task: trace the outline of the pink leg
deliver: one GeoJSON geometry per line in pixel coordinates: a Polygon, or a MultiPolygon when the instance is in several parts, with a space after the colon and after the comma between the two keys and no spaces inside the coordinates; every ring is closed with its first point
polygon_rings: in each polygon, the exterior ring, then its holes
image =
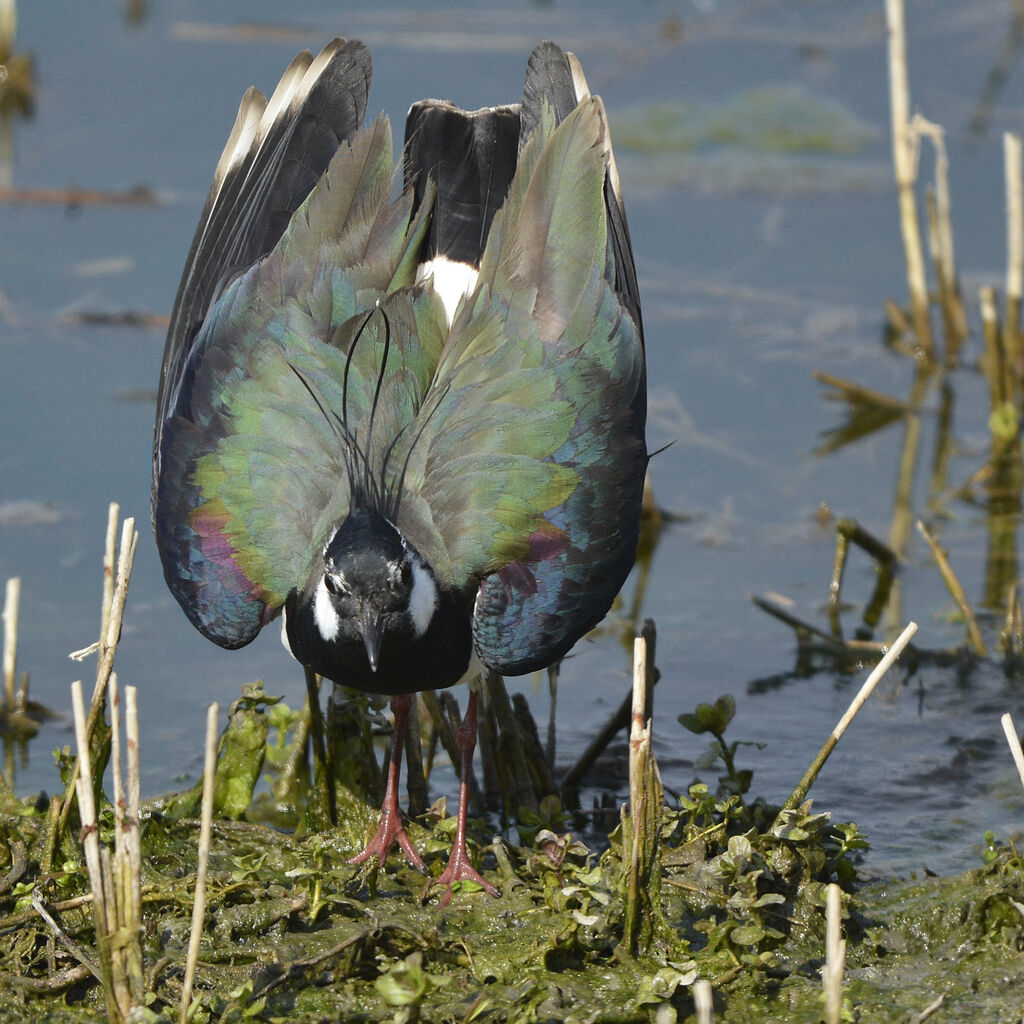
{"type": "Polygon", "coordinates": [[[426,872],[426,866],[412,845],[404,829],[398,803],[398,784],[407,722],[413,698],[407,694],[392,697],[391,706],[394,718],[394,728],[386,788],[379,825],[373,837],[361,853],[351,859],[348,863],[361,864],[374,855],[382,866],[392,846],[397,843],[411,865],[422,872],[426,872]]]}
{"type": "Polygon", "coordinates": [[[432,885],[444,884],[447,888],[438,905],[445,906],[451,901],[454,882],[469,880],[480,884],[486,892],[495,897],[500,895],[498,889],[482,877],[471,864],[466,846],[466,826],[468,795],[468,780],[470,775],[477,734],[477,710],[478,694],[476,690],[471,690],[465,716],[458,732],[461,764],[457,829],[449,861],[444,871],[432,885]]]}

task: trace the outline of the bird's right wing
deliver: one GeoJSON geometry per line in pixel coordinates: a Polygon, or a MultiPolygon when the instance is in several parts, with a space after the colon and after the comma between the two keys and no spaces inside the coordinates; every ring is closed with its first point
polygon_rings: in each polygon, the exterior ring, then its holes
{"type": "Polygon", "coordinates": [[[387,442],[414,418],[436,365],[442,341],[443,310],[433,295],[411,287],[430,212],[430,195],[414,216],[409,195],[396,195],[390,124],[382,117],[340,146],[319,184],[295,213],[273,250],[229,284],[210,311],[192,345],[162,427],[159,467],[155,485],[154,524],[167,584],[196,628],[223,647],[246,645],[278,611],[292,588],[302,588],[329,529],[347,515],[352,488],[373,482],[364,460],[351,454],[372,447],[370,462],[380,465],[387,442]]]}
{"type": "Polygon", "coordinates": [[[260,91],[250,88],[243,97],[233,129],[215,171],[214,180],[192,242],[173,309],[162,364],[154,445],[154,490],[158,474],[163,425],[200,328],[213,305],[233,279],[274,248],[294,212],[314,188],[340,144],[352,138],[364,119],[371,74],[371,55],[361,42],[336,38],[315,58],[306,50],[293,60],[268,102],[260,91]]]}

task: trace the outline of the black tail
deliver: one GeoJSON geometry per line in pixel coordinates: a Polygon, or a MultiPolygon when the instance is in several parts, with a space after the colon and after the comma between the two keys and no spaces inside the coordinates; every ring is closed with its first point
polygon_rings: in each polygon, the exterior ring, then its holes
{"type": "Polygon", "coordinates": [[[454,261],[478,266],[494,214],[503,202],[516,169],[520,121],[518,105],[501,106],[469,112],[443,101],[425,100],[412,105],[406,123],[405,175],[407,183],[413,187],[417,204],[422,200],[428,177],[438,185],[435,209],[425,246],[423,259],[444,256],[454,261]]]}
{"type": "MultiPolygon", "coordinates": [[[[552,107],[558,125],[590,91],[578,59],[553,42],[545,41],[537,45],[529,58],[523,96],[521,114],[522,127],[520,149],[539,124],[544,102],[552,107]]],[[[616,269],[613,284],[620,300],[642,332],[639,292],[626,215],[610,146],[607,153],[608,169],[605,185],[605,201],[608,220],[609,240],[616,269]]]]}

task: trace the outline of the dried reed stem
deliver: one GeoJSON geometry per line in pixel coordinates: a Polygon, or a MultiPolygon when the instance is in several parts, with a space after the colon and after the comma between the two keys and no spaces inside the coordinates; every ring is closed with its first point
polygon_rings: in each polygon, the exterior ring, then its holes
{"type": "Polygon", "coordinates": [[[999,335],[999,325],[995,289],[990,286],[985,286],[979,289],[979,303],[983,332],[984,347],[983,366],[988,387],[991,411],[996,411],[1007,399],[1009,395],[1007,388],[1003,351],[999,335]]]}
{"type": "Polygon", "coordinates": [[[424,772],[421,733],[419,715],[419,701],[414,698],[411,703],[407,720],[404,749],[406,766],[406,789],[408,800],[408,815],[414,819],[425,813],[429,807],[428,788],[424,772]]]}
{"type": "Polygon", "coordinates": [[[553,768],[555,764],[556,752],[556,718],[558,683],[561,661],[559,660],[547,668],[550,702],[545,750],[545,754],[548,766],[553,768]]]}
{"type": "Polygon", "coordinates": [[[964,619],[969,645],[980,656],[987,656],[987,649],[975,616],[961,584],[953,571],[943,550],[924,525],[919,519],[916,524],[919,532],[928,544],[940,573],[948,589],[964,619]]]}
{"type": "Polygon", "coordinates": [[[108,695],[111,719],[111,756],[114,797],[115,839],[118,849],[121,849],[125,806],[121,798],[123,791],[121,768],[120,723],[120,696],[116,671],[112,672],[108,686],[108,695]]]}
{"type": "Polygon", "coordinates": [[[949,337],[949,348],[946,354],[947,365],[955,365],[959,344],[969,331],[958,287],[953,236],[947,154],[942,126],[928,120],[919,114],[914,114],[911,127],[917,140],[923,137],[929,138],[935,151],[935,186],[928,191],[928,218],[931,253],[935,269],[943,316],[949,337]]]}
{"type": "Polygon", "coordinates": [[[1008,587],[1006,603],[1006,612],[1001,640],[1001,646],[1004,656],[1008,661],[1018,657],[1024,644],[1024,637],[1022,637],[1022,619],[1020,593],[1019,585],[1015,582],[1008,587]]]}
{"type": "Polygon", "coordinates": [[[306,813],[307,826],[319,830],[328,829],[336,823],[333,767],[329,760],[322,713],[320,703],[320,677],[310,668],[304,666],[304,676],[307,690],[306,707],[309,718],[310,736],[313,754],[313,791],[311,803],[306,813]]]}
{"type": "Polygon", "coordinates": [[[818,753],[798,785],[782,807],[782,811],[793,810],[800,806],[824,764],[854,718],[871,694],[878,683],[897,659],[918,629],[917,623],[911,621],[906,627],[885,655],[874,668],[856,696],[818,753]]]}
{"type": "Polygon", "coordinates": [[[1004,146],[1004,171],[1006,195],[1007,264],[1006,271],[1006,306],[1005,329],[1011,342],[1010,353],[1016,355],[1019,349],[1019,337],[1021,298],[1024,287],[1024,197],[1022,193],[1022,144],[1020,136],[1007,131],[1003,136],[1004,146]]]}
{"type": "Polygon", "coordinates": [[[141,801],[139,732],[136,687],[128,686],[125,690],[126,709],[125,724],[125,735],[127,748],[128,781],[127,804],[127,826],[126,846],[131,863],[134,890],[141,893],[141,824],[140,815],[141,801]]]}
{"type": "MultiPolygon", "coordinates": [[[[141,853],[139,847],[137,725],[134,688],[129,688],[131,701],[129,734],[134,733],[134,740],[128,743],[129,778],[135,781],[127,802],[129,822],[124,821],[125,798],[119,761],[120,743],[117,731],[113,733],[112,741],[117,751],[114,762],[116,827],[114,853],[99,844],[87,721],[84,710],[80,680],[72,684],[72,701],[80,770],[76,786],[86,861],[93,893],[93,905],[99,961],[98,969],[106,1000],[108,1020],[121,1022],[145,1002],[141,944],[141,853]]],[[[111,673],[112,714],[115,730],[119,727],[117,677],[111,673]]]]}
{"type": "Polygon", "coordinates": [[[930,356],[933,349],[928,312],[928,292],[915,193],[918,151],[917,139],[910,121],[909,81],[907,71],[903,0],[886,0],[886,15],[889,45],[889,73],[893,162],[898,193],[901,227],[904,245],[908,287],[915,330],[919,346],[930,356]]]}
{"type": "MultiPolygon", "coordinates": [[[[620,705],[573,765],[565,773],[559,781],[558,785],[564,801],[574,794],[581,781],[597,759],[608,746],[618,733],[629,726],[631,719],[632,691],[623,698],[620,705]]],[[[654,620],[646,619],[640,634],[651,644],[655,633],[654,620]]],[[[657,680],[657,676],[654,672],[652,686],[657,680]]],[[[654,663],[652,656],[649,660],[654,663]]]]}
{"type": "Polygon", "coordinates": [[[208,707],[204,768],[203,795],[193,913],[187,959],[179,1011],[179,1024],[185,1024],[191,1001],[195,971],[198,958],[206,906],[206,882],[209,857],[214,797],[219,706],[215,702],[208,707]]]}
{"type": "Polygon", "coordinates": [[[695,1007],[697,1019],[697,1024],[712,1024],[713,1018],[713,990],[710,982],[704,979],[694,981],[691,992],[695,1007]]]}
{"type": "Polygon", "coordinates": [[[1001,718],[1001,723],[1023,786],[1024,784],[1024,754],[1019,736],[1010,713],[1005,713],[1001,718]]]}
{"type": "Polygon", "coordinates": [[[101,644],[108,634],[110,617],[115,585],[117,528],[120,510],[118,503],[112,502],[108,508],[108,520],[104,553],[104,580],[101,613],[101,622],[99,635],[101,644]]]}
{"type": "Polygon", "coordinates": [[[944,994],[939,996],[920,1013],[911,1018],[909,1024],[922,1024],[940,1009],[944,1004],[945,998],[944,994]]]}
{"type": "Polygon", "coordinates": [[[15,686],[18,632],[18,619],[20,596],[20,577],[12,577],[7,580],[4,606],[2,614],[4,625],[3,671],[5,701],[8,712],[16,709],[16,697],[15,686]]]}
{"type": "MultiPolygon", "coordinates": [[[[54,918],[42,901],[40,888],[35,886],[31,898],[32,907],[36,912],[50,928],[54,935],[79,963],[83,966],[102,984],[103,978],[98,965],[79,944],[74,941],[54,918]]],[[[58,905],[54,905],[52,909],[58,909],[58,905]]]]}
{"type": "Polygon", "coordinates": [[[120,636],[127,593],[139,535],[134,529],[134,518],[130,517],[123,521],[119,547],[115,582],[109,612],[107,617],[105,634],[101,636],[101,645],[97,673],[97,681],[93,696],[93,705],[102,700],[102,696],[115,658],[120,636]]]}
{"type": "Polygon", "coordinates": [[[97,944],[100,956],[99,970],[107,1006],[108,1019],[113,1022],[119,1020],[121,1016],[114,989],[109,938],[114,930],[114,920],[108,896],[110,891],[104,887],[104,873],[98,835],[87,727],[80,680],[71,683],[71,692],[79,769],[76,785],[85,859],[94,895],[93,905],[97,944]]]}
{"type": "Polygon", "coordinates": [[[498,776],[505,779],[508,785],[507,796],[511,797],[514,808],[525,807],[534,812],[540,807],[533,777],[530,772],[526,741],[502,676],[489,668],[484,674],[482,688],[488,712],[494,715],[497,726],[499,762],[498,776]]]}
{"type": "Polygon", "coordinates": [[[826,959],[822,974],[826,1006],[826,1024],[841,1024],[842,987],[845,964],[845,952],[846,944],[842,937],[841,890],[837,884],[832,883],[827,886],[826,895],[826,959]]]}
{"type": "Polygon", "coordinates": [[[626,880],[626,906],[623,943],[633,955],[650,944],[653,934],[655,908],[659,905],[660,867],[658,861],[662,798],[660,777],[652,748],[652,702],[654,667],[654,637],[637,636],[634,640],[633,679],[629,757],[629,775],[630,797],[628,828],[623,831],[630,857],[626,880]]]}
{"type": "MultiPolygon", "coordinates": [[[[107,688],[119,641],[127,593],[139,535],[134,529],[134,519],[130,517],[123,522],[116,566],[116,577],[109,599],[109,611],[103,615],[104,631],[96,646],[72,653],[71,657],[79,660],[93,649],[99,649],[96,680],[90,704],[87,726],[87,736],[90,741],[105,709],[107,688]]],[[[108,598],[107,594],[108,564],[114,562],[110,553],[110,540],[112,533],[116,534],[116,505],[112,504],[108,526],[105,565],[104,604],[106,608],[108,598]]],[[[76,758],[61,814],[61,827],[66,826],[72,803],[80,765],[76,758]]]]}
{"type": "Polygon", "coordinates": [[[867,403],[902,413],[912,411],[906,400],[889,395],[824,371],[815,370],[811,373],[813,378],[828,387],[835,389],[840,394],[825,397],[841,399],[849,403],[867,403]]]}
{"type": "Polygon", "coordinates": [[[631,889],[635,890],[638,882],[643,851],[644,821],[646,811],[643,772],[643,763],[645,756],[649,756],[651,737],[651,709],[649,700],[647,643],[641,636],[634,639],[633,664],[633,680],[631,714],[629,769],[630,809],[633,828],[633,841],[631,853],[630,882],[631,889]]]}

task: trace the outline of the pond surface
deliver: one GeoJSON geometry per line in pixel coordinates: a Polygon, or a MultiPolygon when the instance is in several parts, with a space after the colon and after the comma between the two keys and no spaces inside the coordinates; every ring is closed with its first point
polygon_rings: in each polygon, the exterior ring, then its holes
{"type": "MultiPolygon", "coordinates": [[[[741,748],[740,763],[754,770],[753,791],[777,802],[785,799],[852,698],[866,672],[796,671],[794,634],[750,603],[749,594],[784,595],[798,614],[823,628],[835,533],[820,505],[888,538],[906,426],[902,420],[825,456],[816,451],[847,414],[811,376],[819,369],[902,398],[910,390],[914,367],[884,345],[885,300],[905,301],[906,289],[890,159],[885,24],[881,2],[724,2],[380,4],[346,13],[327,5],[207,2],[136,5],[21,5],[17,45],[34,53],[38,77],[34,117],[15,123],[11,181],[23,189],[153,190],[154,204],[8,202],[0,207],[0,575],[22,577],[20,667],[32,673],[32,698],[63,711],[71,679],[93,670],[68,663],[67,652],[90,643],[98,625],[103,531],[110,499],[139,520],[141,537],[118,664],[120,679],[140,688],[144,790],[149,796],[193,781],[199,770],[205,704],[233,701],[242,683],[257,678],[298,706],[303,681],[272,630],[242,652],[221,652],[192,630],[163,584],[149,525],[149,460],[163,330],[201,203],[242,92],[252,83],[269,92],[294,53],[342,33],[368,42],[376,67],[369,108],[397,119],[420,96],[445,96],[469,108],[518,98],[526,57],[536,40],[550,37],[576,52],[610,112],[643,295],[650,381],[650,448],[675,442],[651,463],[656,501],[681,517],[660,536],[641,608],[659,627],[656,747],[667,786],[686,788],[705,743],[676,725],[676,715],[729,691],[739,706],[728,736],[758,744],[741,748]],[[86,322],[84,314],[131,312],[156,318],[156,326],[86,322]]],[[[953,871],[976,865],[985,828],[1004,837],[1021,827],[1024,803],[998,724],[1004,710],[1024,723],[1021,685],[992,660],[963,673],[924,660],[914,675],[892,671],[841,742],[812,792],[818,807],[861,826],[873,842],[867,866],[876,872],[953,871]]],[[[954,487],[983,465],[988,450],[986,385],[978,374],[977,286],[1002,283],[1005,237],[1001,133],[1024,124],[1022,73],[1013,68],[989,105],[981,102],[1012,28],[1010,3],[910,0],[908,26],[913,106],[947,128],[958,262],[973,327],[952,385],[954,449],[945,476],[954,487]]],[[[559,764],[570,764],[628,690],[629,653],[611,628],[579,647],[563,668],[558,707],[559,764]]],[[[915,533],[906,547],[900,594],[879,635],[892,637],[910,617],[920,622],[919,648],[961,645],[964,633],[924,543],[915,533]]],[[[984,506],[951,502],[936,528],[972,603],[983,601],[989,529],[984,506]]],[[[72,740],[68,720],[47,724],[27,755],[9,749],[5,771],[21,793],[58,788],[49,751],[72,740]]],[[[926,400],[911,504],[915,515],[927,515],[940,399],[926,400]]],[[[875,578],[868,558],[855,552],[846,576],[844,626],[852,634],[875,578]]],[[[546,682],[512,681],[531,694],[538,721],[546,715],[546,682]]]]}

